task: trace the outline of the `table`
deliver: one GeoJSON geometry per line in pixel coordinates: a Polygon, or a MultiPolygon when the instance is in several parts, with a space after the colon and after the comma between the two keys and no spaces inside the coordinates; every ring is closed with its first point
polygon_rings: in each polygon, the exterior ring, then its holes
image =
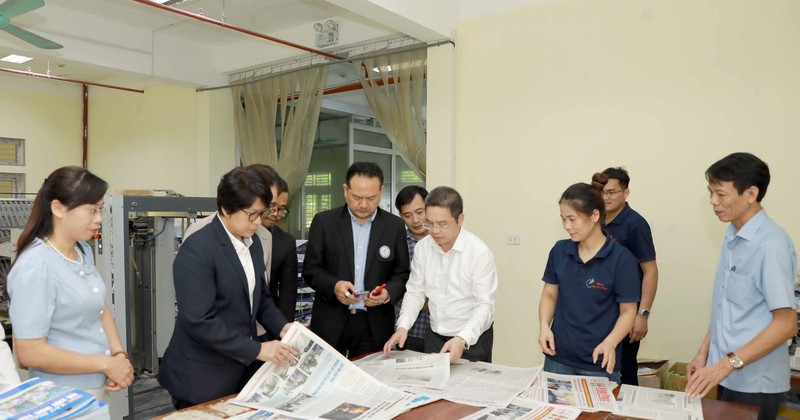
{"type": "MultiPolygon", "coordinates": [[[[420,419],[433,420],[442,420],[457,419],[481,410],[482,408],[455,403],[445,400],[441,400],[415,409],[394,418],[398,420],[416,420],[420,419]]],[[[701,399],[704,419],[734,419],[739,420],[756,419],[758,415],[758,407],[754,406],[708,399],[701,399]]],[[[597,412],[591,413],[585,412],[580,415],[578,419],[592,420],[615,419],[629,419],[630,417],[617,416],[607,412],[597,412]]],[[[225,397],[180,411],[182,412],[203,411],[216,404],[227,401],[236,395],[225,397]]],[[[170,414],[156,418],[163,419],[170,414]]]]}

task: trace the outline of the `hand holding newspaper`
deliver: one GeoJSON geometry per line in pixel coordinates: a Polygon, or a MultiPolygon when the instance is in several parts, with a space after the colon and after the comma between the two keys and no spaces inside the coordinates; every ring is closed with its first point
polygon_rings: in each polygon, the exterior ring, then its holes
{"type": "MultiPolygon", "coordinates": [[[[298,353],[294,364],[281,369],[271,363],[265,363],[256,373],[232,402],[241,405],[299,418],[339,418],[358,419],[394,417],[411,408],[416,399],[414,395],[406,393],[383,384],[358,368],[323,340],[298,323],[294,323],[281,341],[293,347],[298,353]]],[[[417,401],[416,405],[421,405],[424,401],[417,401]]]]}

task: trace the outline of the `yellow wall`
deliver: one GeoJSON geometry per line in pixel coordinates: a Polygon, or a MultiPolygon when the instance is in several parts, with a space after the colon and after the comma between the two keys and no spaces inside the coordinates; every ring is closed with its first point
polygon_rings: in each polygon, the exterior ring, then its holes
{"type": "Polygon", "coordinates": [[[197,170],[197,116],[196,95],[194,89],[169,86],[161,86],[148,89],[142,94],[119,91],[93,91],[90,97],[89,166],[91,170],[108,181],[112,192],[122,189],[171,189],[188,196],[205,191],[204,175],[200,177],[197,170]]]}
{"type": "Polygon", "coordinates": [[[80,86],[63,84],[57,85],[50,81],[3,74],[0,79],[0,136],[25,139],[25,166],[0,166],[0,172],[26,173],[25,192],[36,193],[44,180],[55,168],[68,165],[81,165],[82,111],[80,86]]]}
{"type": "MultiPolygon", "coordinates": [[[[196,93],[193,88],[163,85],[149,88],[142,94],[90,87],[88,162],[89,169],[110,183],[111,193],[121,189],[171,189],[188,196],[215,196],[219,177],[236,165],[233,133],[233,119],[230,92],[226,90],[196,93]]],[[[0,136],[26,139],[26,163],[24,167],[0,167],[0,172],[26,173],[26,191],[35,193],[46,176],[56,168],[67,165],[81,165],[82,117],[82,94],[80,85],[0,74],[0,125],[4,129],[0,136]]]]}
{"type": "MultiPolygon", "coordinates": [[[[797,217],[796,183],[799,175],[800,138],[800,53],[795,44],[800,37],[800,3],[791,1],[745,2],[677,0],[671,1],[567,0],[538,3],[518,10],[467,21],[459,27],[456,43],[456,104],[455,186],[464,194],[467,227],[484,239],[495,253],[500,279],[497,307],[494,360],[502,364],[529,366],[543,361],[539,346],[537,309],[542,286],[541,278],[549,249],[566,236],[560,225],[557,201],[564,189],[572,183],[589,180],[593,172],[623,164],[632,176],[630,203],[650,221],[655,239],[661,276],[658,294],[640,356],[660,356],[686,361],[693,357],[708,326],[714,269],[724,228],[709,208],[704,171],[712,162],[734,151],[751,151],[770,164],[773,180],[764,203],[770,215],[799,243],[800,221],[797,217]],[[505,234],[521,234],[522,246],[505,246],[505,234]]],[[[429,154],[429,168],[450,157],[429,154]]],[[[434,136],[429,141],[449,141],[434,136]]]]}

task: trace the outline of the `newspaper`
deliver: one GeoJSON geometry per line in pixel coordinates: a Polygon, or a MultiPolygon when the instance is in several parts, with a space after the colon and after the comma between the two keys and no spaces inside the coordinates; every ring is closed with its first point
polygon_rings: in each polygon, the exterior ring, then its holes
{"type": "Polygon", "coordinates": [[[66,419],[71,418],[109,419],[109,412],[106,404],[95,399],[94,395],[82,390],[63,385],[58,385],[50,381],[34,377],[0,394],[0,418],[7,419],[19,419],[28,420],[50,418],[66,419]]]}
{"type": "Polygon", "coordinates": [[[617,385],[604,377],[564,375],[542,372],[535,383],[519,394],[519,398],[526,401],[542,402],[559,405],[565,405],[579,408],[586,411],[612,411],[620,409],[614,397],[613,390],[617,385]]]}
{"type": "Polygon", "coordinates": [[[457,403],[481,407],[506,407],[523,390],[529,387],[541,370],[541,367],[527,368],[516,368],[482,362],[471,362],[462,360],[450,366],[450,379],[446,387],[441,390],[425,389],[426,394],[445,399],[457,403]]]}
{"type": "Polygon", "coordinates": [[[689,420],[702,420],[703,416],[701,400],[699,397],[691,398],[684,392],[649,388],[627,385],[622,385],[617,398],[618,408],[613,414],[624,416],[670,420],[674,419],[689,420]]]}
{"type": "Polygon", "coordinates": [[[361,369],[386,385],[414,393],[420,392],[420,388],[437,389],[444,389],[448,382],[450,375],[450,366],[449,353],[436,353],[428,354],[407,350],[405,351],[393,351],[385,358],[382,353],[376,353],[354,362],[361,369]]]}
{"type": "Polygon", "coordinates": [[[237,404],[296,418],[355,419],[380,418],[390,418],[426,402],[412,395],[383,384],[358,368],[320,338],[299,324],[295,322],[281,341],[297,349],[298,354],[294,364],[282,369],[271,363],[265,363],[231,402],[237,404]]]}
{"type": "Polygon", "coordinates": [[[503,420],[508,419],[537,420],[569,420],[576,419],[583,413],[580,409],[573,407],[563,406],[520,400],[516,400],[505,408],[495,407],[489,407],[473,414],[462,418],[464,420],[503,420]]]}

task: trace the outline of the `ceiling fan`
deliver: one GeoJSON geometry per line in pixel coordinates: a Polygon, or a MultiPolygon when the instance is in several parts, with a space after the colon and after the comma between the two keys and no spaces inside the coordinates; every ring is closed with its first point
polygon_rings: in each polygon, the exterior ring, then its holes
{"type": "Polygon", "coordinates": [[[39,48],[46,49],[58,49],[63,48],[63,46],[33,33],[11,24],[11,19],[18,16],[42,7],[45,5],[44,0],[7,0],[0,5],[0,29],[18,38],[39,48]]]}

